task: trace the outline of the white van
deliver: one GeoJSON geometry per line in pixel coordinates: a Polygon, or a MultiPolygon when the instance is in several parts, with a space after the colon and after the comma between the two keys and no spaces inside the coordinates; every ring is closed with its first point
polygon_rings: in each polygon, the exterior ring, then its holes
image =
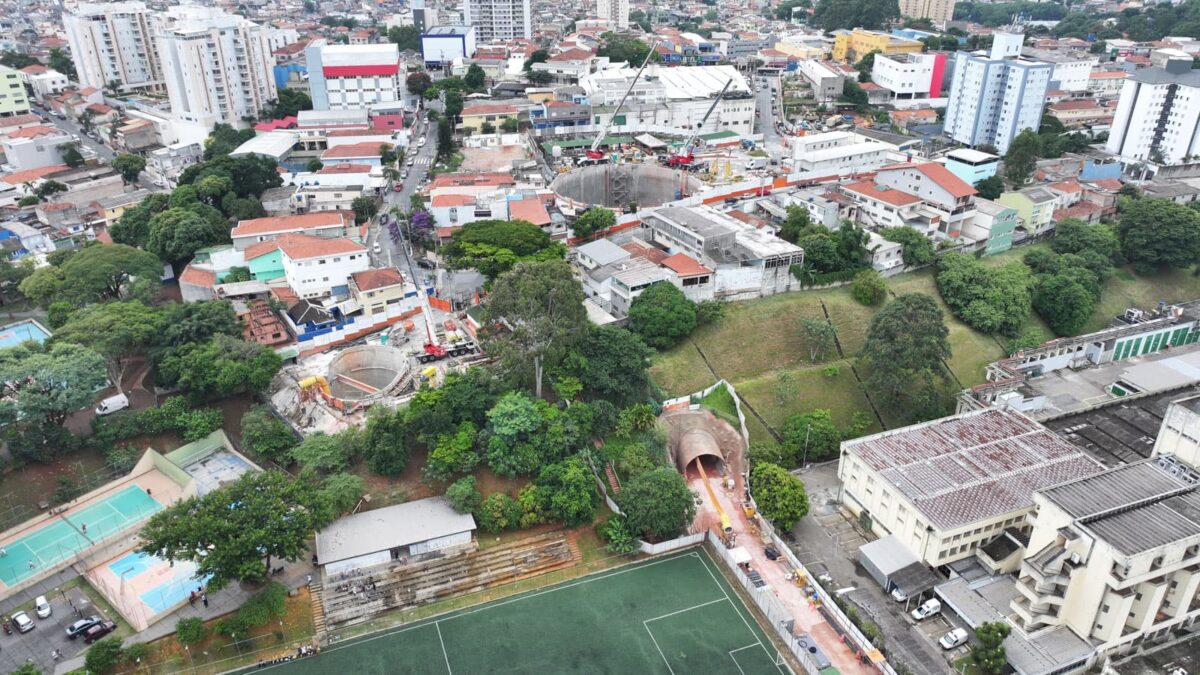
{"type": "Polygon", "coordinates": [[[127,396],[123,394],[119,394],[103,399],[95,410],[96,415],[107,415],[125,409],[129,407],[129,401],[127,396]]]}
{"type": "Polygon", "coordinates": [[[965,643],[968,639],[968,632],[962,628],[955,628],[944,635],[939,641],[940,646],[945,650],[949,650],[965,643]]]}
{"type": "Polygon", "coordinates": [[[912,619],[920,621],[940,613],[941,607],[940,601],[936,599],[929,599],[911,612],[912,619]]]}

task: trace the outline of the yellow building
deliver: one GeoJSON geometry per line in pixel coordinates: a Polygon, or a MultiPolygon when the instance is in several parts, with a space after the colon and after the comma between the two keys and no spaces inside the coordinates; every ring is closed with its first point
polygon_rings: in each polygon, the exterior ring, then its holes
{"type": "Polygon", "coordinates": [[[826,56],[826,50],[822,47],[810,44],[783,40],[776,43],[774,47],[777,50],[800,60],[823,60],[826,56]]]}
{"type": "Polygon", "coordinates": [[[518,110],[514,105],[502,103],[487,103],[466,108],[460,113],[461,122],[459,129],[470,129],[475,133],[482,133],[484,123],[491,124],[495,130],[500,130],[502,121],[507,118],[518,119],[518,110]]]}
{"type": "Polygon", "coordinates": [[[379,268],[353,273],[350,278],[350,290],[354,299],[358,302],[365,317],[386,312],[389,306],[401,302],[404,298],[410,285],[405,283],[403,276],[397,268],[379,268]]]}
{"type": "Polygon", "coordinates": [[[877,51],[888,56],[911,53],[921,53],[924,47],[921,42],[897,37],[883,32],[855,29],[847,33],[837,34],[831,57],[836,61],[847,63],[855,63],[872,51],[877,51]]]}
{"type": "Polygon", "coordinates": [[[901,16],[914,19],[929,18],[935,26],[944,27],[953,17],[955,6],[955,0],[900,0],[899,5],[901,16]]]}

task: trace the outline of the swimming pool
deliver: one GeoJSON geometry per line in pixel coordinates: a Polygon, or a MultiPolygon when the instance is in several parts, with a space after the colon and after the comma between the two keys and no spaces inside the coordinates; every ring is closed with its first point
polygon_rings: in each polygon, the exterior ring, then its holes
{"type": "Polygon", "coordinates": [[[33,341],[41,343],[50,337],[50,332],[37,321],[30,319],[9,324],[0,328],[0,348],[8,348],[16,346],[25,341],[33,341]]]}

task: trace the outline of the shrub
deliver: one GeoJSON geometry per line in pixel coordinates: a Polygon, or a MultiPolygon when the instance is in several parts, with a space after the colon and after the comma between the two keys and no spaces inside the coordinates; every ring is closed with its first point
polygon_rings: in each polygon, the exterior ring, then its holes
{"type": "Polygon", "coordinates": [[[839,376],[840,372],[840,368],[836,365],[828,365],[822,369],[822,376],[828,379],[833,379],[839,376]]]}
{"type": "Polygon", "coordinates": [[[116,471],[122,473],[126,473],[133,468],[141,456],[141,452],[135,447],[128,445],[118,445],[109,450],[105,454],[105,458],[107,465],[116,471]]]}
{"type": "Polygon", "coordinates": [[[482,502],[474,515],[480,527],[487,532],[496,533],[519,527],[524,511],[521,505],[506,494],[497,492],[490,495],[482,502]]]}
{"type": "Polygon", "coordinates": [[[705,300],[696,304],[696,322],[698,326],[701,326],[717,322],[725,316],[725,307],[724,303],[718,300],[705,300]]]}
{"type": "Polygon", "coordinates": [[[112,669],[120,662],[122,654],[122,639],[114,637],[108,637],[97,642],[88,649],[85,659],[85,666],[88,671],[95,673],[105,673],[112,669]]]}
{"type": "Polygon", "coordinates": [[[144,643],[134,643],[123,650],[122,655],[123,659],[131,663],[138,664],[149,655],[150,647],[144,643]]]}
{"type": "Polygon", "coordinates": [[[882,303],[887,295],[887,286],[881,275],[875,269],[865,269],[856,274],[851,285],[851,294],[854,299],[863,305],[872,306],[882,303]]]}
{"type": "Polygon", "coordinates": [[[287,587],[277,582],[272,582],[253,596],[241,607],[236,616],[243,627],[247,628],[264,625],[273,619],[282,617],[285,609],[285,602],[288,591],[287,587]]]}
{"type": "Polygon", "coordinates": [[[597,533],[606,544],[606,550],[613,554],[628,555],[635,553],[639,550],[638,541],[630,529],[624,517],[619,514],[615,514],[596,526],[597,533]]]}
{"type": "Polygon", "coordinates": [[[208,629],[200,617],[187,617],[179,620],[176,624],[176,637],[180,644],[187,646],[198,643],[207,637],[208,633],[208,629]]]}
{"type": "Polygon", "coordinates": [[[446,496],[453,508],[460,513],[472,513],[479,507],[482,501],[482,494],[477,490],[475,476],[467,476],[451,484],[446,492],[446,496]]]}

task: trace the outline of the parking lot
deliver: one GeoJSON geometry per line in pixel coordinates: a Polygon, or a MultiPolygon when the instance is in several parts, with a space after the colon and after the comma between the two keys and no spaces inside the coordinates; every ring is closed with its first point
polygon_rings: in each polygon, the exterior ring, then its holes
{"type": "Polygon", "coordinates": [[[857,563],[858,548],[868,541],[842,509],[838,501],[837,464],[832,462],[810,468],[799,476],[805,483],[810,502],[810,512],[791,532],[793,550],[801,562],[820,579],[828,591],[837,593],[856,607],[860,615],[868,618],[879,626],[885,638],[885,650],[892,661],[903,666],[910,672],[925,675],[942,675],[952,671],[950,662],[965,654],[969,647],[964,645],[949,651],[942,650],[937,641],[951,629],[960,625],[955,618],[939,614],[918,623],[907,614],[920,603],[914,598],[905,603],[895,602],[857,563]]]}
{"type": "MultiPolygon", "coordinates": [[[[33,621],[35,627],[27,633],[18,633],[14,627],[12,635],[0,633],[0,672],[9,672],[30,661],[41,666],[47,672],[53,672],[54,660],[51,655],[54,650],[60,650],[63,662],[79,655],[87,646],[81,637],[71,641],[66,637],[65,629],[82,616],[96,615],[105,618],[104,613],[94,606],[84,593],[76,587],[63,591],[46,592],[40,583],[32,590],[20,592],[3,603],[3,616],[8,617],[20,610],[24,610],[33,621]],[[51,617],[43,619],[37,618],[34,609],[34,600],[38,594],[44,594],[52,609],[51,617]]],[[[71,580],[73,573],[68,572],[53,577],[53,584],[62,584],[71,580]]]]}

